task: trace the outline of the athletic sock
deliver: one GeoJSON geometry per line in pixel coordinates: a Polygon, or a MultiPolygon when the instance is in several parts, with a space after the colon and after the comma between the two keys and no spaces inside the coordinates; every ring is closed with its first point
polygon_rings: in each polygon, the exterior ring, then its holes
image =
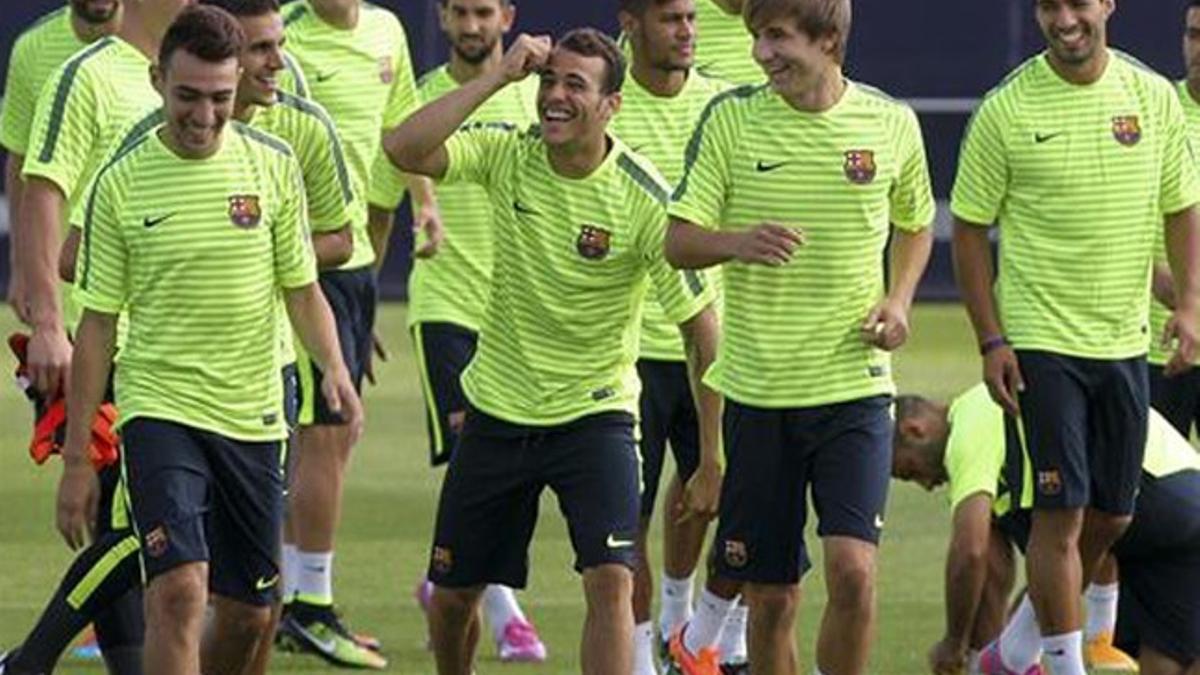
{"type": "Polygon", "coordinates": [[[688,652],[694,655],[699,654],[701,649],[715,647],[728,614],[737,598],[727,600],[719,597],[712,593],[708,589],[704,589],[701,594],[694,613],[687,625],[683,635],[683,643],[688,652]]]}
{"type": "Polygon", "coordinates": [[[286,604],[292,601],[298,590],[298,579],[299,571],[298,548],[293,544],[284,543],[282,547],[282,602],[286,604]]]}
{"type": "Polygon", "coordinates": [[[1102,633],[1112,633],[1115,627],[1119,592],[1119,585],[1115,583],[1107,585],[1102,585],[1091,583],[1085,591],[1086,609],[1086,620],[1084,632],[1084,639],[1089,642],[1102,633]]]}
{"type": "Polygon", "coordinates": [[[748,607],[740,599],[735,606],[730,610],[722,629],[718,645],[718,650],[720,654],[720,664],[739,664],[747,661],[747,651],[746,632],[748,616],[748,607]]]}
{"type": "Polygon", "coordinates": [[[298,573],[296,578],[297,588],[295,599],[311,605],[322,606],[329,606],[333,604],[332,581],[332,561],[334,555],[332,551],[312,553],[297,550],[298,573]]]}
{"type": "Polygon", "coordinates": [[[484,592],[482,605],[484,614],[489,625],[495,642],[500,642],[503,638],[506,625],[513,619],[524,621],[525,617],[517,602],[513,590],[509,587],[497,584],[489,584],[484,592]]]}
{"type": "Polygon", "coordinates": [[[1027,593],[1016,610],[1007,622],[999,639],[999,649],[1002,663],[1007,668],[1022,674],[1040,660],[1043,643],[1033,606],[1027,593]]]}
{"type": "Polygon", "coordinates": [[[1070,633],[1044,637],[1042,641],[1044,657],[1054,675],[1087,675],[1083,662],[1082,649],[1082,631],[1075,631],[1070,633]]]}
{"type": "Polygon", "coordinates": [[[632,671],[633,675],[657,675],[655,664],[654,631],[652,622],[648,621],[636,625],[634,629],[634,661],[632,671]]]}
{"type": "Polygon", "coordinates": [[[659,627],[660,635],[669,636],[681,625],[689,620],[692,614],[693,584],[694,575],[683,578],[675,578],[663,573],[661,577],[660,592],[660,608],[659,627]]]}

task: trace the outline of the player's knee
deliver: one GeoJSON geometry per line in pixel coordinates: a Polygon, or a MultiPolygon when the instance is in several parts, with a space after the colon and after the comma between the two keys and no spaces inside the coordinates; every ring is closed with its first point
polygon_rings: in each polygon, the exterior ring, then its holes
{"type": "Polygon", "coordinates": [[[839,564],[834,565],[827,571],[829,603],[845,610],[862,611],[869,611],[874,599],[875,587],[875,566],[873,560],[860,557],[854,557],[839,564]]]}
{"type": "Polygon", "coordinates": [[[629,568],[620,564],[607,563],[584,569],[583,578],[586,598],[589,608],[608,608],[624,606],[629,607],[631,602],[633,583],[633,575],[629,568]]]}
{"type": "Polygon", "coordinates": [[[197,563],[191,563],[176,568],[153,579],[147,590],[147,620],[162,625],[182,625],[190,618],[202,616],[205,610],[207,593],[206,565],[197,563]]]}
{"type": "Polygon", "coordinates": [[[1077,547],[1083,524],[1083,511],[1078,509],[1038,509],[1033,512],[1029,544],[1030,548],[1053,551],[1063,555],[1070,553],[1077,547]]]}
{"type": "Polygon", "coordinates": [[[264,607],[235,602],[223,603],[218,619],[225,625],[225,634],[234,634],[256,639],[264,635],[270,630],[272,623],[271,607],[264,607]]]}
{"type": "Polygon", "coordinates": [[[482,586],[461,589],[435,586],[431,599],[431,612],[447,619],[465,621],[474,613],[484,589],[482,586]]]}
{"type": "Polygon", "coordinates": [[[744,596],[755,617],[755,622],[761,622],[767,626],[789,626],[794,620],[800,601],[800,593],[798,584],[747,584],[743,589],[744,596]]]}
{"type": "Polygon", "coordinates": [[[1132,516],[1126,515],[1111,514],[1095,511],[1089,511],[1085,520],[1081,536],[1101,544],[1104,549],[1120,538],[1132,521],[1132,516]]]}

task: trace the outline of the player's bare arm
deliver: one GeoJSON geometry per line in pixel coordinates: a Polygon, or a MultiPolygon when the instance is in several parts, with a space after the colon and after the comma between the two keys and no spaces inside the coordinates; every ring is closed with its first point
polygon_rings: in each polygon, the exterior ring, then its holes
{"type": "Polygon", "coordinates": [[[993,399],[1011,415],[1019,415],[1017,394],[1025,388],[1015,353],[1005,339],[998,315],[992,284],[994,275],[994,261],[988,236],[988,228],[955,218],[952,244],[955,276],[983,355],[984,378],[993,399]]]}
{"type": "Polygon", "coordinates": [[[322,392],[331,410],[340,414],[347,424],[354,443],[361,435],[364,424],[364,412],[342,357],[332,312],[316,282],[294,289],[285,289],[284,296],[290,321],[304,347],[324,374],[322,392]]]}
{"type": "MultiPolygon", "coordinates": [[[[8,199],[8,218],[11,228],[15,228],[20,214],[19,210],[23,183],[20,177],[23,164],[23,155],[9,151],[5,164],[4,189],[8,199]]],[[[16,246],[10,246],[9,264],[10,272],[7,295],[7,301],[20,322],[27,323],[29,319],[25,315],[26,300],[23,280],[19,265],[23,263],[23,259],[15,254],[16,246]]]]}
{"type": "MultiPolygon", "coordinates": [[[[425,177],[406,174],[405,180],[414,203],[413,225],[414,245],[413,255],[418,258],[429,258],[435,256],[445,236],[445,230],[432,181],[425,177]],[[424,233],[423,241],[419,238],[424,233]]],[[[387,250],[376,249],[376,256],[382,259],[387,250]]]]}
{"type": "Polygon", "coordinates": [[[674,267],[684,269],[702,269],[734,260],[741,262],[777,266],[785,264],[791,260],[795,252],[806,243],[805,234],[801,228],[771,223],[765,223],[741,232],[733,232],[708,229],[684,220],[672,219],[666,236],[665,251],[666,260],[674,267]]]}
{"type": "Polygon", "coordinates": [[[990,542],[991,512],[992,498],[984,492],[969,497],[958,505],[953,515],[952,534],[947,550],[945,581],[946,631],[942,639],[929,650],[929,660],[932,671],[939,675],[949,675],[962,672],[966,665],[969,642],[982,599],[987,576],[988,547],[990,542]]]}
{"type": "Polygon", "coordinates": [[[29,349],[29,370],[35,386],[44,393],[52,394],[65,384],[71,360],[71,346],[65,331],[58,284],[58,258],[61,244],[59,233],[67,207],[66,199],[55,183],[32,176],[26,183],[22,194],[20,216],[13,226],[11,246],[26,253],[25,262],[20,268],[23,278],[22,285],[26,295],[26,322],[33,329],[29,349]]]}
{"type": "Polygon", "coordinates": [[[1175,342],[1175,351],[1167,365],[1165,371],[1168,376],[1184,372],[1192,366],[1197,354],[1197,322],[1200,318],[1200,213],[1194,206],[1169,216],[1165,220],[1165,238],[1167,254],[1174,283],[1174,304],[1172,316],[1165,327],[1163,337],[1165,346],[1175,342]]]}
{"type": "Polygon", "coordinates": [[[392,163],[405,172],[435,178],[444,177],[448,166],[448,156],[443,144],[470,116],[482,103],[508,84],[519,81],[543,67],[547,61],[552,47],[551,39],[547,36],[531,36],[523,33],[514,42],[505,55],[500,67],[491,70],[418,110],[385,136],[383,143],[385,151],[392,163]]]}
{"type": "Polygon", "coordinates": [[[116,341],[117,315],[84,310],[76,335],[75,360],[70,372],[71,382],[67,399],[68,417],[65,443],[62,450],[63,472],[58,489],[56,514],[57,526],[68,545],[74,550],[82,549],[93,536],[98,508],[99,486],[97,477],[88,456],[92,422],[106,390],[116,341]]]}
{"type": "Polygon", "coordinates": [[[870,311],[861,328],[861,337],[866,342],[888,351],[896,350],[905,343],[909,335],[909,319],[916,290],[926,268],[932,250],[933,233],[931,228],[927,227],[917,232],[908,232],[894,228],[892,242],[890,246],[890,276],[889,291],[885,298],[870,311]]]}
{"type": "Polygon", "coordinates": [[[690,382],[697,413],[700,432],[700,460],[696,470],[686,483],[682,499],[682,513],[678,514],[682,521],[696,516],[707,520],[713,518],[717,512],[722,477],[721,452],[721,424],[723,401],[722,395],[703,383],[703,376],[715,360],[720,337],[720,329],[716,312],[711,305],[679,326],[684,344],[690,382]]]}
{"type": "Polygon", "coordinates": [[[334,269],[349,261],[353,251],[353,234],[351,224],[347,221],[339,229],[330,231],[314,232],[312,237],[314,252],[319,269],[334,269]]]}
{"type": "Polygon", "coordinates": [[[1169,309],[1175,309],[1175,293],[1173,276],[1169,264],[1162,262],[1156,262],[1152,268],[1151,291],[1155,300],[1169,309]]]}

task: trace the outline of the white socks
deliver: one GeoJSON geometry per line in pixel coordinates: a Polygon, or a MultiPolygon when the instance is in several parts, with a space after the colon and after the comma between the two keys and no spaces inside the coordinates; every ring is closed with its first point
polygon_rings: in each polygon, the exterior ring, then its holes
{"type": "Polygon", "coordinates": [[[748,615],[748,606],[740,600],[729,611],[720,636],[718,648],[720,655],[720,664],[739,664],[747,661],[747,648],[746,635],[748,615]]]}
{"type": "Polygon", "coordinates": [[[657,675],[655,663],[654,632],[653,623],[648,621],[636,625],[634,629],[634,659],[632,675],[657,675]]]}
{"type": "Polygon", "coordinates": [[[494,640],[498,642],[503,639],[505,626],[514,618],[524,621],[525,617],[517,602],[512,588],[497,584],[491,584],[486,587],[482,600],[483,613],[491,629],[494,640]]]}
{"type": "Polygon", "coordinates": [[[298,588],[298,551],[295,545],[285,543],[282,547],[281,574],[282,578],[282,601],[286,603],[291,601],[297,592],[298,588]]]}
{"type": "Polygon", "coordinates": [[[332,586],[332,566],[333,552],[309,553],[297,550],[296,556],[298,571],[296,578],[297,589],[296,598],[301,601],[311,604],[325,606],[331,605],[333,601],[332,586]]]}
{"type": "Polygon", "coordinates": [[[697,603],[694,615],[688,624],[683,636],[684,647],[692,654],[699,654],[702,649],[715,647],[728,614],[737,599],[724,600],[704,588],[697,603]]]}
{"type": "MultiPolygon", "coordinates": [[[[1004,666],[1018,673],[1023,673],[1040,660],[1043,642],[1031,600],[1027,593],[1005,626],[999,640],[1000,655],[1004,666]]],[[[1054,675],[1062,675],[1056,670],[1054,675]]]]}
{"type": "Polygon", "coordinates": [[[666,639],[682,624],[689,620],[692,614],[693,582],[694,575],[680,579],[673,578],[664,573],[661,577],[660,590],[660,609],[659,626],[660,634],[666,639]]]}
{"type": "Polygon", "coordinates": [[[1092,582],[1085,591],[1086,611],[1086,621],[1084,631],[1084,641],[1090,641],[1100,634],[1106,632],[1111,633],[1115,628],[1119,590],[1119,585],[1115,583],[1108,585],[1099,585],[1092,582]]]}
{"type": "Polygon", "coordinates": [[[1087,675],[1083,662],[1082,647],[1082,634],[1080,630],[1070,633],[1044,637],[1042,643],[1045,660],[1054,675],[1087,675]]]}

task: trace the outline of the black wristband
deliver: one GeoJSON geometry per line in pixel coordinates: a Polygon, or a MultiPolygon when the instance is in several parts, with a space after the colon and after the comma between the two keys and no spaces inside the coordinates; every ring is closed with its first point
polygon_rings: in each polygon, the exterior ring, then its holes
{"type": "Polygon", "coordinates": [[[999,347],[1011,345],[1006,336],[998,335],[987,339],[980,343],[979,350],[981,355],[986,355],[999,347]]]}

